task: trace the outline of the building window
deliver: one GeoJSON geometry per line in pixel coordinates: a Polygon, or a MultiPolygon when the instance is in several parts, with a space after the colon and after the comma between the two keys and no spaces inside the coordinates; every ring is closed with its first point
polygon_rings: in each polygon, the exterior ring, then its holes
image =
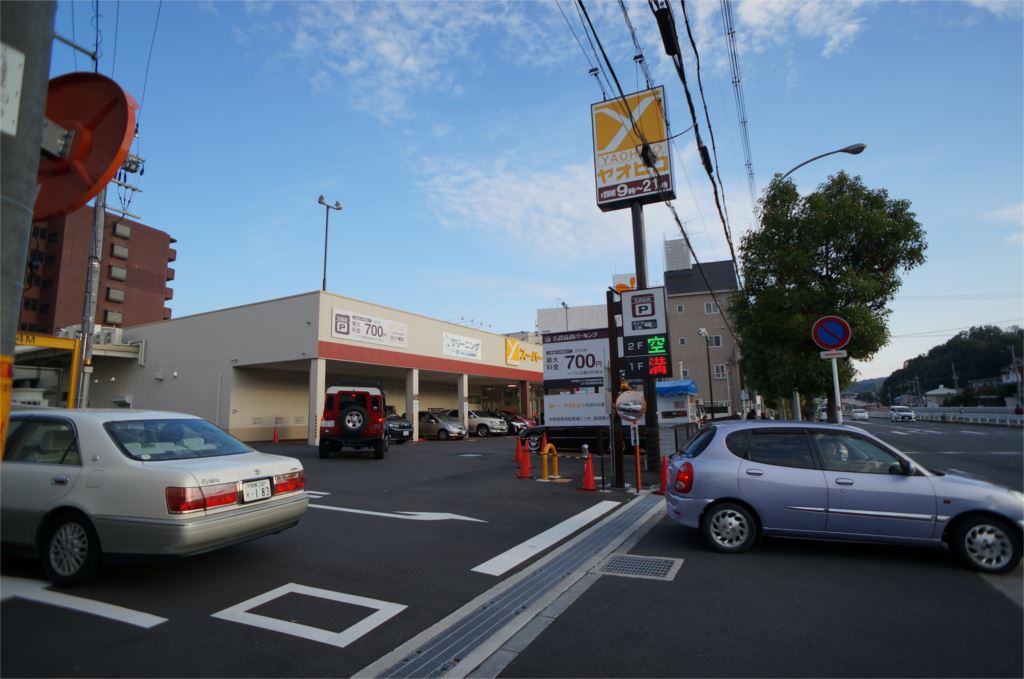
{"type": "Polygon", "coordinates": [[[128,259],[129,255],[129,249],[125,246],[117,244],[112,244],[111,249],[111,256],[121,259],[128,259]]]}
{"type": "Polygon", "coordinates": [[[50,265],[54,264],[56,260],[56,256],[54,255],[47,255],[45,258],[45,263],[46,265],[50,265]]]}
{"type": "Polygon", "coordinates": [[[720,313],[720,310],[716,302],[706,302],[704,306],[705,308],[705,314],[709,315],[716,314],[720,313]]]}
{"type": "Polygon", "coordinates": [[[121,289],[109,287],[108,286],[107,291],[106,299],[109,301],[116,302],[120,303],[125,301],[125,291],[121,289]]]}
{"type": "Polygon", "coordinates": [[[34,311],[38,310],[38,299],[34,299],[26,298],[23,302],[23,309],[27,310],[34,311]]]}
{"type": "Polygon", "coordinates": [[[681,346],[686,346],[687,342],[687,341],[686,337],[679,337],[678,340],[678,344],[681,346]]]}
{"type": "Polygon", "coordinates": [[[105,323],[112,325],[118,325],[122,324],[123,320],[123,315],[120,311],[106,310],[104,315],[105,323]]]}
{"type": "Polygon", "coordinates": [[[689,377],[689,370],[687,369],[682,369],[681,372],[681,378],[685,379],[689,377]]]}
{"type": "Polygon", "coordinates": [[[45,279],[42,283],[42,289],[47,289],[52,288],[53,283],[52,279],[45,279]]]}
{"type": "Polygon", "coordinates": [[[709,335],[708,338],[708,345],[711,347],[722,347],[722,335],[709,335]]]}
{"type": "Polygon", "coordinates": [[[713,364],[714,378],[717,379],[726,379],[726,364],[713,364]]]}
{"type": "Polygon", "coordinates": [[[113,229],[113,235],[117,237],[128,239],[131,237],[131,226],[120,222],[114,224],[113,229]]]}
{"type": "Polygon", "coordinates": [[[127,276],[127,268],[111,265],[109,268],[109,278],[115,280],[122,281],[126,280],[127,276]]]}
{"type": "Polygon", "coordinates": [[[40,305],[39,310],[40,315],[48,314],[50,310],[50,305],[49,303],[45,303],[40,305]]]}
{"type": "Polygon", "coordinates": [[[676,307],[676,312],[679,313],[684,313],[684,305],[682,304],[677,304],[676,307]]]}
{"type": "Polygon", "coordinates": [[[47,242],[55,242],[59,240],[59,233],[55,231],[47,232],[47,242]]]}

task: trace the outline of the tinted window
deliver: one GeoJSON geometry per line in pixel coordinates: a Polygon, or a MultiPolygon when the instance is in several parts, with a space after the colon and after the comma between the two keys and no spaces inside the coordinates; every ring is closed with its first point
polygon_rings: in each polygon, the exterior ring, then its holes
{"type": "Polygon", "coordinates": [[[832,471],[881,474],[902,473],[902,468],[896,469],[899,465],[899,460],[896,456],[867,440],[843,434],[831,434],[817,433],[815,437],[825,468],[832,471]]]}
{"type": "Polygon", "coordinates": [[[335,408],[335,396],[332,394],[326,396],[324,408],[325,413],[333,412],[335,408]]]}
{"type": "Polygon", "coordinates": [[[779,466],[814,469],[814,465],[809,440],[803,432],[752,432],[747,452],[747,456],[750,461],[779,466]]]}
{"type": "Polygon", "coordinates": [[[50,464],[81,465],[81,461],[75,433],[70,424],[65,421],[28,421],[16,430],[18,435],[16,439],[7,438],[13,443],[13,447],[7,447],[4,457],[4,461],[50,464]]]}
{"type": "Polygon", "coordinates": [[[200,419],[161,419],[157,420],[135,420],[108,422],[104,426],[109,435],[125,454],[136,460],[155,461],[221,456],[252,452],[251,448],[227,434],[210,423],[200,419]]]}
{"type": "Polygon", "coordinates": [[[700,455],[708,446],[715,436],[716,428],[712,426],[698,432],[686,445],[682,453],[684,456],[694,458],[700,455]]]}
{"type": "Polygon", "coordinates": [[[750,430],[745,430],[732,433],[726,437],[726,446],[732,453],[740,457],[746,457],[746,450],[750,435],[750,430]]]}

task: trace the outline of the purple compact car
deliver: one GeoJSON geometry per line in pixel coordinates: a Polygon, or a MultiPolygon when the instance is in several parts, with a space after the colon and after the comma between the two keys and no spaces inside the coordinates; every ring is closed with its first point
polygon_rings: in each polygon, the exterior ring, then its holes
{"type": "Polygon", "coordinates": [[[985,482],[927,470],[893,448],[860,429],[836,425],[747,421],[715,424],[702,429],[687,445],[685,452],[671,457],[666,495],[667,514],[676,522],[702,531],[709,545],[718,551],[736,553],[749,549],[759,534],[824,539],[947,546],[970,568],[991,573],[1011,572],[1021,559],[1022,532],[1024,528],[1024,494],[985,482]]]}

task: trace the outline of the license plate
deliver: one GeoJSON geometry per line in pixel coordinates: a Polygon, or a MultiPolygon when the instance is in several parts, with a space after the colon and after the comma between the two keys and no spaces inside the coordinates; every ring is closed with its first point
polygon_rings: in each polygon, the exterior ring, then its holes
{"type": "Polygon", "coordinates": [[[325,420],[321,422],[321,427],[329,429],[334,427],[334,421],[332,420],[325,420]]]}
{"type": "Polygon", "coordinates": [[[243,482],[242,486],[243,494],[243,502],[251,502],[265,499],[271,497],[271,487],[269,479],[261,479],[259,480],[243,482]]]}
{"type": "Polygon", "coordinates": [[[405,437],[410,437],[411,435],[411,431],[407,430],[401,433],[405,437]]]}

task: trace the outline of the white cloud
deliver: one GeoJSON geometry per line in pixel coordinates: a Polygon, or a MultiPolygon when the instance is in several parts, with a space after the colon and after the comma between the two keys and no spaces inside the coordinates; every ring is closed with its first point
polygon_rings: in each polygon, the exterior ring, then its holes
{"type": "Polygon", "coordinates": [[[1001,222],[1007,222],[1022,226],[1024,226],[1024,202],[1014,204],[982,214],[981,218],[988,221],[1001,222]]]}
{"type": "Polygon", "coordinates": [[[1024,232],[1018,232],[1008,236],[1007,241],[1011,243],[1024,243],[1024,232]]]}
{"type": "Polygon", "coordinates": [[[1021,18],[1024,14],[1024,5],[1018,0],[967,0],[970,5],[987,11],[999,18],[1021,18]]]}
{"type": "Polygon", "coordinates": [[[864,20],[860,13],[865,3],[861,0],[812,0],[808,2],[794,2],[790,0],[741,0],[734,15],[738,31],[749,37],[749,45],[755,51],[760,52],[770,47],[784,44],[792,40],[794,32],[802,37],[823,40],[822,56],[826,57],[842,51],[852,43],[862,29],[864,20]]]}

